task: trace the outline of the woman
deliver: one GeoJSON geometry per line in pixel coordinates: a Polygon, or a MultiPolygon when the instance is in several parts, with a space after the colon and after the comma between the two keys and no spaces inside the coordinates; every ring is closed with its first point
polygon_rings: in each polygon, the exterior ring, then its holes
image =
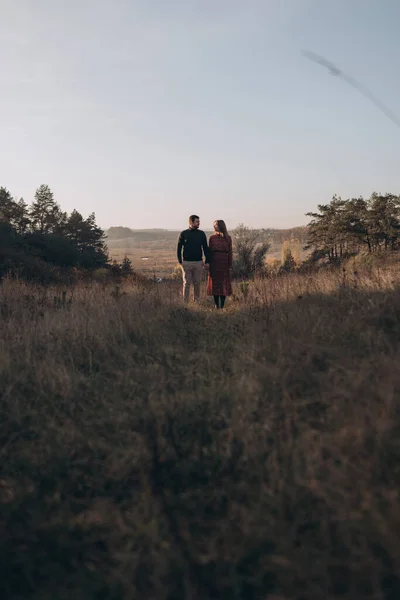
{"type": "Polygon", "coordinates": [[[231,275],[232,261],[232,241],[229,235],[224,220],[218,220],[214,222],[214,229],[215,233],[210,237],[209,244],[209,271],[207,292],[209,296],[213,296],[216,308],[223,309],[225,304],[226,297],[232,295],[231,275]]]}

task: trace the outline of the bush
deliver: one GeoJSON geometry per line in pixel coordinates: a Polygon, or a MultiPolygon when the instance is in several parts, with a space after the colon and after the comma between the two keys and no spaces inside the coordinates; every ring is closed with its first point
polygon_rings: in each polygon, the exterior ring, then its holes
{"type": "Polygon", "coordinates": [[[121,264],[121,272],[123,277],[127,277],[133,274],[134,273],[132,265],[132,262],[126,254],[121,264]]]}
{"type": "Polygon", "coordinates": [[[270,243],[261,239],[263,232],[259,230],[252,229],[241,224],[232,232],[233,245],[234,249],[234,258],[232,268],[232,275],[234,279],[246,279],[253,278],[255,275],[266,274],[265,258],[267,253],[270,248],[270,243]]]}
{"type": "Polygon", "coordinates": [[[274,276],[278,275],[279,272],[281,267],[281,262],[280,260],[276,258],[271,258],[273,259],[268,259],[266,263],[266,267],[268,276],[274,276]]]}
{"type": "Polygon", "coordinates": [[[101,268],[95,270],[92,275],[94,280],[97,281],[101,282],[106,281],[109,277],[110,273],[110,269],[105,268],[101,268]]]}
{"type": "Polygon", "coordinates": [[[174,280],[178,281],[182,281],[183,277],[182,268],[180,265],[177,265],[174,269],[171,275],[171,278],[174,280]]]}

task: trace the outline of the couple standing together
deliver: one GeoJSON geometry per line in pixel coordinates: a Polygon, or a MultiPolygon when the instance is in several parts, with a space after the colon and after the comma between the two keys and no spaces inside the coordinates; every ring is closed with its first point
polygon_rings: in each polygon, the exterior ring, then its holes
{"type": "Polygon", "coordinates": [[[204,266],[208,272],[207,295],[213,296],[216,308],[223,309],[225,304],[226,297],[232,294],[231,276],[232,260],[232,240],[228,233],[224,221],[218,220],[214,222],[214,234],[210,236],[209,243],[204,232],[200,230],[200,218],[196,215],[191,215],[189,219],[189,228],[182,232],[179,237],[177,250],[178,260],[183,272],[183,295],[185,303],[189,301],[190,287],[193,283],[194,291],[194,301],[197,302],[200,298],[200,290],[204,266]],[[205,265],[202,263],[204,254],[205,265]]]}

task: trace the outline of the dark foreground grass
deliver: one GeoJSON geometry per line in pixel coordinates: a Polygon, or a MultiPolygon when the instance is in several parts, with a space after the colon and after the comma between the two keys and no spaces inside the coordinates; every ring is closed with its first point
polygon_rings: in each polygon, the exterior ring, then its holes
{"type": "Polygon", "coordinates": [[[29,598],[36,600],[112,600],[144,598],[149,600],[268,599],[330,600],[334,598],[390,600],[400,598],[400,435],[399,418],[400,300],[397,271],[370,274],[339,290],[337,276],[297,277],[251,285],[247,305],[237,300],[226,313],[180,307],[174,288],[161,287],[153,292],[130,289],[117,302],[106,288],[75,289],[71,304],[59,309],[53,305],[53,294],[6,281],[1,293],[0,348],[1,419],[0,544],[0,596],[2,600],[29,598]]]}

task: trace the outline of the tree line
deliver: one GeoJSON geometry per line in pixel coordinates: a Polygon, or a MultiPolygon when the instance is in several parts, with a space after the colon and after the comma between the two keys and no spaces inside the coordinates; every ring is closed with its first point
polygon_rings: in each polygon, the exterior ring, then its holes
{"type": "Polygon", "coordinates": [[[400,196],[389,193],[381,195],[374,192],[368,200],[362,197],[343,199],[335,195],[329,204],[319,204],[317,212],[306,213],[311,219],[308,225],[308,229],[306,249],[312,251],[311,260],[325,259],[332,263],[339,262],[346,257],[353,256],[361,252],[374,253],[384,250],[393,252],[399,250],[400,236],[400,196]]]}
{"type": "Polygon", "coordinates": [[[339,264],[343,260],[361,253],[394,252],[400,250],[400,196],[389,193],[383,194],[374,193],[367,200],[362,197],[343,199],[335,194],[330,203],[318,205],[317,212],[305,213],[312,220],[304,227],[278,231],[270,229],[253,230],[241,225],[232,232],[235,251],[235,257],[232,274],[238,278],[250,278],[255,275],[266,276],[274,274],[282,275],[304,268],[312,268],[324,263],[339,264]],[[282,243],[282,259],[266,262],[267,255],[272,241],[282,243]],[[301,249],[311,252],[305,261],[301,261],[301,249]]]}
{"type": "Polygon", "coordinates": [[[0,276],[10,272],[25,278],[45,280],[54,278],[57,273],[73,269],[91,270],[107,266],[109,261],[104,231],[97,225],[94,212],[85,218],[75,209],[69,215],[61,209],[48,185],[41,185],[36,191],[33,202],[29,205],[22,199],[16,200],[5,187],[0,187],[0,276]]]}
{"type": "MultiPolygon", "coordinates": [[[[300,267],[294,249],[301,247],[311,252],[308,264],[315,264],[321,261],[335,263],[361,252],[372,253],[384,250],[392,252],[400,248],[400,197],[389,193],[382,195],[374,192],[368,200],[362,197],[343,199],[335,195],[329,204],[319,204],[316,212],[306,213],[311,219],[306,227],[278,231],[270,229],[253,230],[240,224],[232,233],[235,251],[234,274],[237,278],[247,278],[257,274],[269,274],[266,265],[266,256],[272,242],[279,241],[283,243],[282,258],[279,272],[285,273],[300,267]]],[[[121,265],[109,261],[105,232],[97,225],[94,212],[85,218],[75,209],[69,215],[61,209],[48,185],[41,185],[36,191],[34,199],[29,206],[23,199],[16,200],[5,187],[0,187],[0,277],[9,272],[28,279],[51,280],[63,272],[109,269],[113,275],[132,274],[132,265],[127,257],[121,265]]]]}

